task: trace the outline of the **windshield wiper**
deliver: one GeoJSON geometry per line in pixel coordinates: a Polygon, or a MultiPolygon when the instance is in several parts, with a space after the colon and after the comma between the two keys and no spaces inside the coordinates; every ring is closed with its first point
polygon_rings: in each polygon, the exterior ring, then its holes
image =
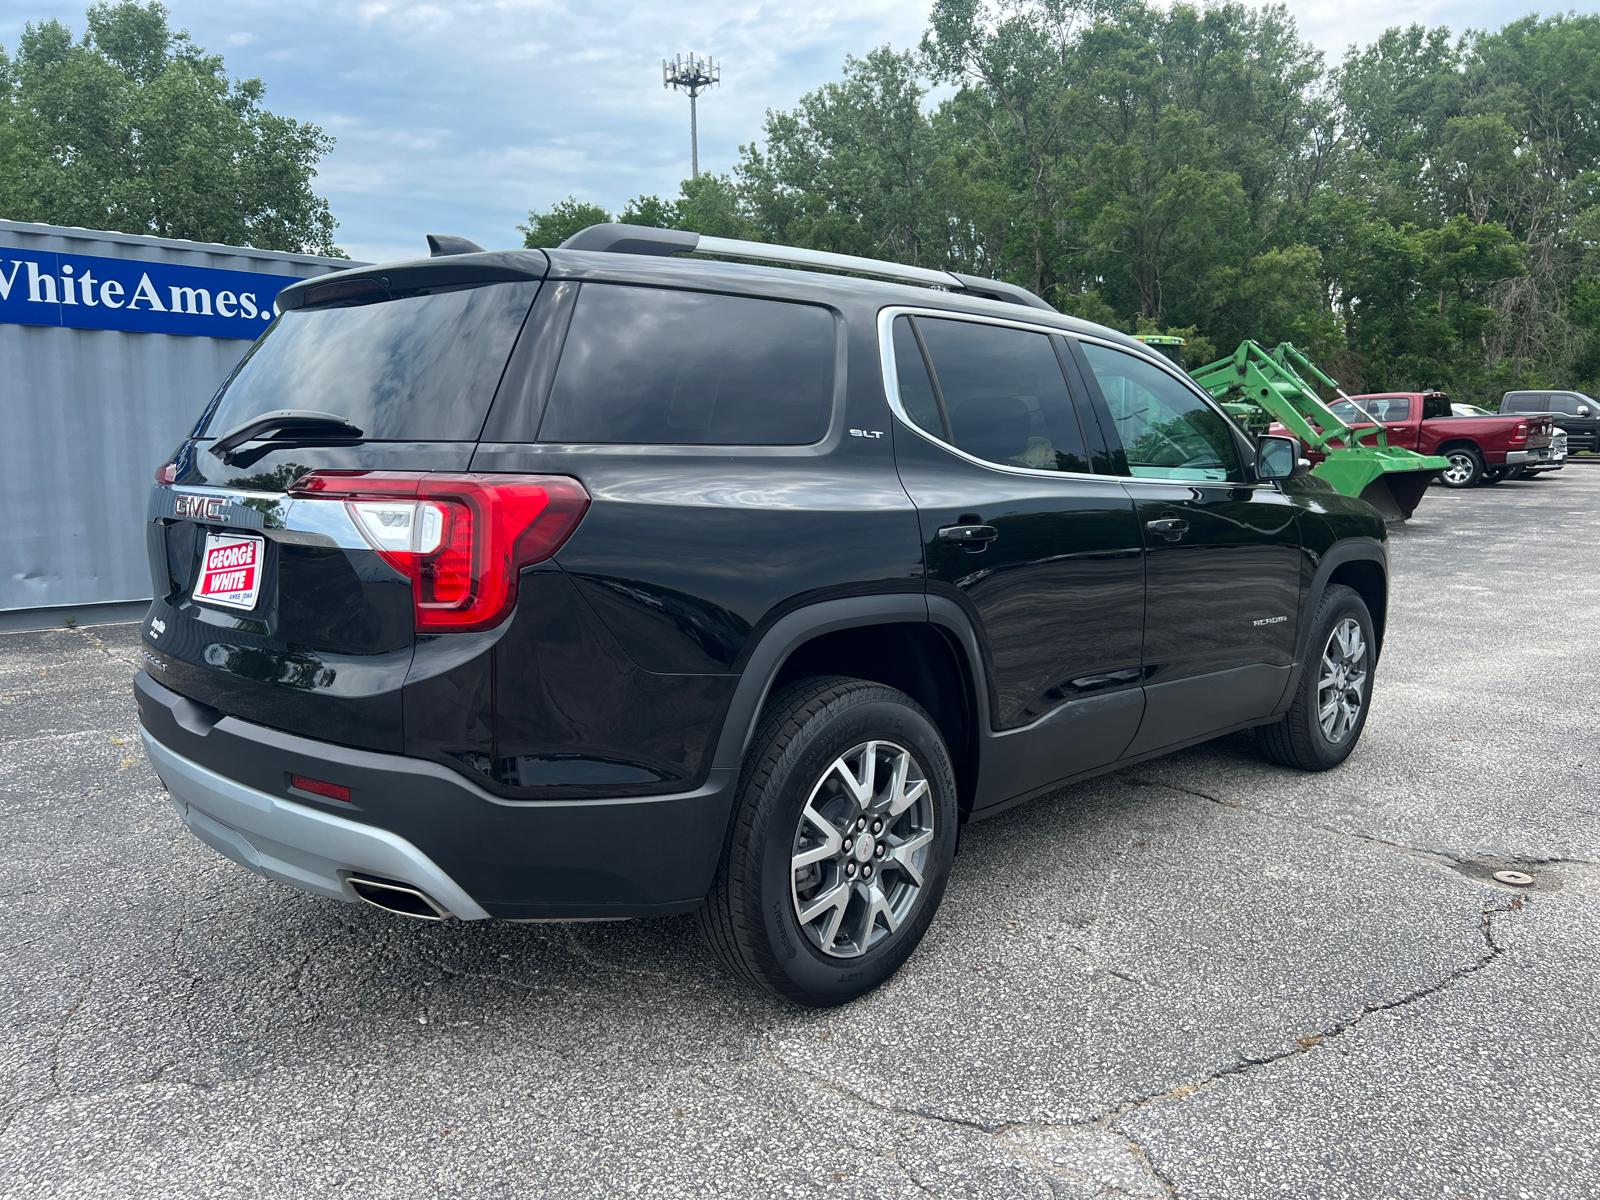
{"type": "Polygon", "coordinates": [[[222,459],[225,464],[232,465],[235,457],[234,453],[239,447],[268,433],[274,433],[274,442],[301,442],[335,437],[342,441],[362,438],[363,430],[337,415],[307,410],[290,409],[264,413],[248,419],[220,436],[209,448],[211,453],[222,459]]]}

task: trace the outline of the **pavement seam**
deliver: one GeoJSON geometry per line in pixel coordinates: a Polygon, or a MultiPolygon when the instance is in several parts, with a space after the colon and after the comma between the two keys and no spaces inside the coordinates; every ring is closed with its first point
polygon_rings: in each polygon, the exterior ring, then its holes
{"type": "MultiPolygon", "coordinates": [[[[1226,800],[1195,789],[1170,783],[1129,776],[1121,780],[1130,787],[1162,789],[1202,799],[1224,808],[1253,815],[1296,828],[1313,830],[1336,836],[1346,837],[1453,867],[1480,861],[1471,857],[1442,850],[1426,849],[1336,827],[1298,820],[1251,807],[1240,802],[1226,800]]],[[[1572,865],[1586,867],[1600,867],[1600,863],[1580,858],[1514,856],[1506,861],[1524,865],[1547,866],[1572,865]]]]}
{"type": "Polygon", "coordinates": [[[1505,950],[1494,937],[1494,917],[1520,910],[1527,902],[1518,897],[1506,905],[1482,908],[1478,928],[1486,949],[1478,958],[1433,983],[1383,1003],[1370,1003],[1360,1012],[1340,1020],[1318,1032],[1297,1038],[1293,1047],[1275,1054],[1240,1060],[1195,1082],[1127,1101],[1090,1119],[1067,1123],[1011,1122],[993,1125],[880,1102],[824,1076],[789,1063],[781,1057],[766,1033],[761,1036],[762,1056],[776,1069],[833,1093],[850,1102],[894,1116],[961,1129],[990,1137],[1029,1161],[1043,1177],[1045,1167],[1035,1152],[1006,1135],[1025,1130],[1100,1128],[1123,1140],[1148,1174],[1174,1200],[1181,1200],[1175,1183],[1159,1169],[1136,1138],[1115,1126],[1124,1116],[1165,1100],[1181,1101],[1222,1082],[1257,1069],[1297,1058],[1345,1035],[1373,1015],[1408,1007],[1443,991],[1459,981],[1483,970],[1499,959],[1505,950]]]}
{"type": "MultiPolygon", "coordinates": [[[[1086,1173],[1046,1165],[1035,1150],[1006,1136],[1010,1132],[1023,1129],[1078,1128],[1098,1124],[1127,1144],[1148,1174],[1176,1200],[1178,1195],[1172,1184],[1154,1167],[1137,1141],[1129,1135],[1097,1120],[1057,1125],[1012,1122],[994,1126],[916,1109],[886,1104],[863,1095],[831,1079],[787,1062],[775,1049],[768,1034],[761,1037],[762,1056],[776,1069],[832,1093],[850,1102],[876,1111],[914,1121],[960,1129],[993,1139],[1009,1152],[1022,1158],[1038,1174],[1040,1181],[1052,1195],[1056,1194],[1048,1179],[1048,1170],[1057,1170],[1099,1182],[1086,1173]]],[[[1104,1190],[1107,1195],[1126,1195],[1114,1188],[1104,1190]]]]}
{"type": "Polygon", "coordinates": [[[1493,921],[1496,914],[1510,914],[1527,903],[1519,898],[1507,905],[1482,908],[1479,930],[1486,947],[1485,952],[1474,962],[1461,967],[1434,983],[1387,1002],[1368,1005],[1362,1012],[1336,1022],[1322,1031],[1298,1038],[1294,1047],[1277,1054],[1242,1060],[1195,1083],[1181,1085],[1165,1092],[1130,1101],[1091,1123],[1109,1126],[1127,1114],[1163,1100],[1182,1100],[1227,1079],[1242,1075],[1250,1071],[1303,1056],[1315,1049],[1344,1035],[1375,1014],[1408,1007],[1443,991],[1458,981],[1475,974],[1492,964],[1504,953],[1504,948],[1494,938],[1493,921]]]}
{"type": "Polygon", "coordinates": [[[92,961],[88,966],[81,992],[62,1017],[52,1044],[49,1077],[50,1090],[47,1094],[17,1104],[6,1116],[0,1127],[0,1139],[6,1135],[17,1118],[27,1109],[43,1106],[66,1095],[60,1084],[61,1050],[69,1026],[85,1004],[93,987],[94,977],[94,965],[92,961]]]}

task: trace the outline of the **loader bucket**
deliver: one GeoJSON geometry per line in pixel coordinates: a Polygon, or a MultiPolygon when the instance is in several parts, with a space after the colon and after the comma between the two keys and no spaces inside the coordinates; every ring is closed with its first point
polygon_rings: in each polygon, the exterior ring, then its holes
{"type": "Polygon", "coordinates": [[[1372,482],[1360,494],[1360,498],[1373,506],[1390,522],[1407,520],[1411,517],[1437,472],[1429,470],[1385,474],[1372,482]]]}
{"type": "Polygon", "coordinates": [[[1391,447],[1358,446],[1329,448],[1326,460],[1315,467],[1313,473],[1325,479],[1344,495],[1358,497],[1371,504],[1389,521],[1403,521],[1409,519],[1434,476],[1448,465],[1448,460],[1391,447]]]}

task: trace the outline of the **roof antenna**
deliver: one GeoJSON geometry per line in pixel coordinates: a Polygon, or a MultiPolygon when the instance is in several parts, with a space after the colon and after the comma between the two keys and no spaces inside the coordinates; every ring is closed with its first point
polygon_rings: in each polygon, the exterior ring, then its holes
{"type": "Polygon", "coordinates": [[[426,238],[431,257],[477,253],[484,252],[484,248],[471,240],[453,235],[426,234],[426,238]]]}

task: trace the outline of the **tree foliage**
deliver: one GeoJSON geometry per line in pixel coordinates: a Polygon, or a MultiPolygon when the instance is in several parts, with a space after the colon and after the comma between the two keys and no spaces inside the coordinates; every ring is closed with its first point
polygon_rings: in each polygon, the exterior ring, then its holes
{"type": "Polygon", "coordinates": [[[16,219],[338,256],[329,205],[311,190],[317,164],[334,144],[318,127],[276,115],[263,107],[264,86],[259,79],[229,80],[221,56],[209,55],[183,31],[173,32],[162,4],[125,2],[92,5],[81,40],[56,19],[26,25],[13,58],[0,47],[0,214],[16,219]]]}
{"type": "Polygon", "coordinates": [[[996,276],[1029,287],[1064,311],[1136,332],[1174,332],[1191,339],[1190,356],[1232,349],[1242,338],[1295,341],[1355,389],[1443,386],[1472,401],[1494,403],[1507,387],[1600,385],[1600,17],[1524,18],[1494,32],[1396,27],[1331,67],[1301,36],[1283,5],[1157,6],[1147,0],[935,0],[920,49],[847,58],[840,79],[767,116],[760,139],[742,148],[733,175],[687,182],[677,200],[639,197],[621,218],[996,276]]]}

